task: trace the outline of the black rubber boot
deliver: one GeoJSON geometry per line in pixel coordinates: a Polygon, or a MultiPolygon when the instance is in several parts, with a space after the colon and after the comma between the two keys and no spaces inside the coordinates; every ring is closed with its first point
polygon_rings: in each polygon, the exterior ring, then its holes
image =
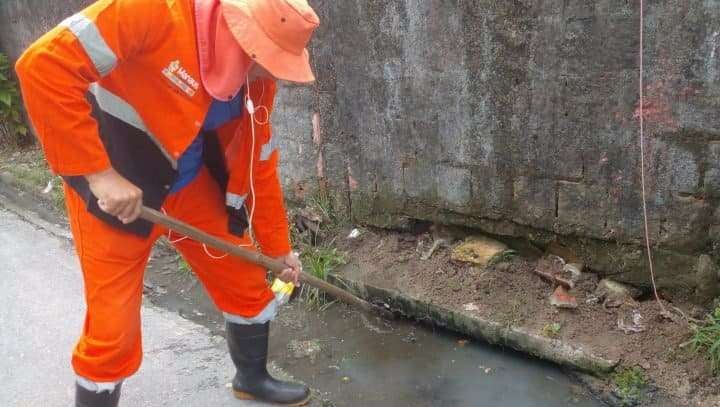
{"type": "Polygon", "coordinates": [[[304,406],[310,399],[310,390],[305,386],[300,384],[276,380],[268,372],[266,367],[268,350],[269,323],[262,324],[244,325],[227,323],[227,339],[231,357],[237,369],[232,385],[236,398],[244,400],[255,400],[285,406],[304,406]]]}
{"type": "Polygon", "coordinates": [[[88,390],[76,383],[76,396],[75,407],[117,407],[119,403],[122,382],[116,385],[116,386],[113,392],[104,391],[100,393],[88,390]]]}

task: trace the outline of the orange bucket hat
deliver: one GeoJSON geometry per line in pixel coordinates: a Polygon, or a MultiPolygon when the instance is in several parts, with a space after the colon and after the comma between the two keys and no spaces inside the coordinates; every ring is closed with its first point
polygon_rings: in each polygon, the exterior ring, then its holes
{"type": "Polygon", "coordinates": [[[244,51],[256,62],[277,78],[294,82],[311,82],[315,80],[310,63],[309,53],[306,47],[314,31],[320,24],[319,18],[306,0],[221,0],[224,17],[231,32],[244,51]]]}

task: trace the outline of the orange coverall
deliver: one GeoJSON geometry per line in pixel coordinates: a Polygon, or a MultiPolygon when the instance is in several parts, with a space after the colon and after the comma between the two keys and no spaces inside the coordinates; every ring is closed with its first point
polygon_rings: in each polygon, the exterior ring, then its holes
{"type": "MultiPolygon", "coordinates": [[[[253,232],[261,251],[270,256],[282,256],[291,252],[287,219],[277,173],[278,153],[271,145],[270,124],[256,124],[255,150],[250,132],[249,114],[220,128],[215,135],[223,155],[227,179],[219,184],[206,168],[188,187],[168,196],[178,158],[198,134],[212,99],[201,85],[192,0],[146,1],[142,0],[101,0],[57,26],[29,47],[18,62],[16,68],[28,112],[52,170],[66,178],[67,209],[84,278],[87,310],[83,332],[73,354],[73,365],[78,375],[94,382],[116,382],[135,373],[142,360],[140,313],[144,270],[153,242],[167,230],[147,224],[128,231],[101,216],[81,177],[110,168],[127,168],[128,174],[118,171],[143,189],[148,204],[212,234],[239,244],[250,244],[248,234],[229,229],[232,213],[245,213],[245,208],[254,206],[253,232]],[[146,172],[136,170],[151,161],[141,159],[148,151],[158,158],[146,172]],[[254,179],[254,195],[250,186],[250,172],[254,179]],[[166,174],[161,184],[156,181],[166,174]]],[[[268,310],[274,301],[263,269],[234,258],[210,249],[211,258],[199,243],[186,238],[175,245],[204,284],[216,305],[230,318],[251,319],[268,310]]],[[[267,79],[251,82],[249,92],[256,106],[265,106],[270,116],[276,83],[267,79]]],[[[262,117],[261,123],[269,123],[269,117],[262,117]]]]}

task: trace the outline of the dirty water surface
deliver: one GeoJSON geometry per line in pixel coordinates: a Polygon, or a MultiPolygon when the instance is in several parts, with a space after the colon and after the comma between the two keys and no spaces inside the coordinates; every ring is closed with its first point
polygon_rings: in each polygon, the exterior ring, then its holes
{"type": "MultiPolygon", "coordinates": [[[[460,336],[407,321],[386,322],[376,317],[363,315],[342,305],[335,305],[322,312],[309,311],[303,303],[294,303],[283,308],[272,328],[270,357],[279,368],[308,384],[317,394],[313,405],[322,406],[508,406],[603,406],[555,365],[532,359],[512,351],[468,340],[460,336]]],[[[176,256],[159,249],[151,261],[146,277],[146,296],[154,304],[179,313],[185,317],[206,326],[219,335],[224,333],[222,317],[216,310],[191,272],[178,272],[176,256]]]]}

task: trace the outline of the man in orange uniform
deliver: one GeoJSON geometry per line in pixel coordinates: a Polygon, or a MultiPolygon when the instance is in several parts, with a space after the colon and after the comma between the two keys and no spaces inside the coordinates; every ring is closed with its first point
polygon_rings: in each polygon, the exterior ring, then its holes
{"type": "Polygon", "coordinates": [[[101,0],[69,18],[35,42],[21,57],[16,68],[30,118],[41,142],[51,169],[64,178],[68,213],[84,277],[87,312],[82,335],[73,353],[72,362],[77,375],[76,406],[117,406],[122,381],[137,371],[142,360],[140,312],[144,269],[154,241],[165,233],[187,260],[226,319],[229,350],[237,370],[232,387],[239,398],[261,400],[282,405],[304,405],[310,398],[309,390],[302,385],[274,380],[266,370],[269,323],[275,315],[277,305],[266,281],[265,270],[138,219],[143,203],[238,245],[260,248],[263,253],[283,260],[289,267],[278,276],[283,280],[296,282],[301,265],[292,253],[281,189],[277,174],[278,153],[273,147],[269,122],[277,79],[303,83],[314,81],[306,46],[320,20],[305,0],[101,0]]]}

